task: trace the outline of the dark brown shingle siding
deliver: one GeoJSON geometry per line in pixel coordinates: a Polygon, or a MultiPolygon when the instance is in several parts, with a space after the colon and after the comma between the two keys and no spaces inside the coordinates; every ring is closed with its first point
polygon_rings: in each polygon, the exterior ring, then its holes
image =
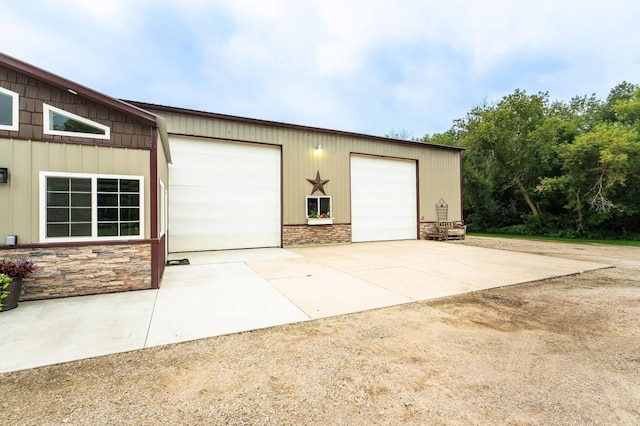
{"type": "Polygon", "coordinates": [[[149,124],[143,123],[121,112],[111,109],[30,77],[22,75],[10,69],[0,66],[0,86],[20,94],[20,123],[18,132],[0,130],[0,137],[51,141],[56,142],[66,142],[95,145],[150,149],[152,142],[152,128],[149,124]],[[107,140],[89,138],[48,135],[43,134],[42,103],[47,103],[53,106],[111,127],[111,138],[107,140]]]}

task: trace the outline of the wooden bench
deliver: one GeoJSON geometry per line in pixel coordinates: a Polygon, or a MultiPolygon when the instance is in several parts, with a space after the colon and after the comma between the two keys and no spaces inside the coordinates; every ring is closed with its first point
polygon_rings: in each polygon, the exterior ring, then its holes
{"type": "Polygon", "coordinates": [[[449,240],[464,240],[466,235],[466,226],[460,221],[445,221],[441,222],[437,222],[435,232],[429,232],[425,234],[425,239],[444,241],[449,240]]]}

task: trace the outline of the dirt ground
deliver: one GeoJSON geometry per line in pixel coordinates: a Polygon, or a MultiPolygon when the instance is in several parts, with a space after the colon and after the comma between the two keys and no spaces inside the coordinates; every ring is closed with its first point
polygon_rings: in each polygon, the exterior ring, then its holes
{"type": "Polygon", "coordinates": [[[179,344],[0,375],[2,425],[166,425],[371,425],[568,424],[640,425],[640,248],[492,239],[468,238],[463,244],[528,252],[610,264],[616,268],[338,317],[179,344]]]}

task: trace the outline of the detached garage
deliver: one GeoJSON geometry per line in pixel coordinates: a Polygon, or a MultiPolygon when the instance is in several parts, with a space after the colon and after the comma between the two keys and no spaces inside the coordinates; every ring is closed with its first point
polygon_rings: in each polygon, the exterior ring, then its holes
{"type": "Polygon", "coordinates": [[[448,204],[448,221],[462,221],[461,186],[461,149],[354,133],[260,120],[137,102],[132,103],[163,118],[166,123],[172,157],[169,176],[169,224],[167,232],[170,252],[176,252],[396,240],[419,239],[433,229],[437,220],[436,205],[441,199],[448,204]]]}

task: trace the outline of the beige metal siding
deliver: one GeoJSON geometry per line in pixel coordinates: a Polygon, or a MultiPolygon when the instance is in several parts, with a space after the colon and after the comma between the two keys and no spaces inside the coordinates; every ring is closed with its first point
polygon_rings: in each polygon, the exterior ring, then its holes
{"type": "Polygon", "coordinates": [[[433,221],[437,220],[436,209],[436,205],[441,198],[448,204],[448,212],[449,220],[454,221],[462,219],[461,191],[461,173],[460,152],[440,150],[427,150],[426,160],[419,162],[420,188],[420,214],[425,217],[421,221],[433,221]]]}
{"type": "Polygon", "coordinates": [[[145,180],[144,196],[145,202],[145,239],[150,237],[150,152],[146,150],[53,143],[6,139],[0,139],[0,166],[9,168],[11,176],[9,184],[0,184],[0,205],[8,207],[1,212],[0,223],[0,237],[3,243],[5,235],[18,235],[20,244],[39,243],[39,171],[81,173],[114,174],[144,176],[145,180]]]}
{"type": "Polygon", "coordinates": [[[331,180],[325,187],[326,194],[333,197],[333,207],[334,223],[351,223],[350,200],[350,154],[355,153],[417,160],[419,179],[419,217],[421,221],[436,221],[436,203],[442,198],[449,204],[449,220],[461,220],[460,151],[429,146],[411,145],[371,138],[343,136],[317,130],[304,130],[235,121],[160,111],[155,111],[166,118],[168,133],[208,137],[215,139],[242,141],[283,145],[283,221],[285,225],[306,223],[304,199],[311,193],[312,186],[306,179],[315,177],[318,170],[322,179],[331,180]],[[324,149],[319,154],[315,149],[320,143],[324,149]]]}

